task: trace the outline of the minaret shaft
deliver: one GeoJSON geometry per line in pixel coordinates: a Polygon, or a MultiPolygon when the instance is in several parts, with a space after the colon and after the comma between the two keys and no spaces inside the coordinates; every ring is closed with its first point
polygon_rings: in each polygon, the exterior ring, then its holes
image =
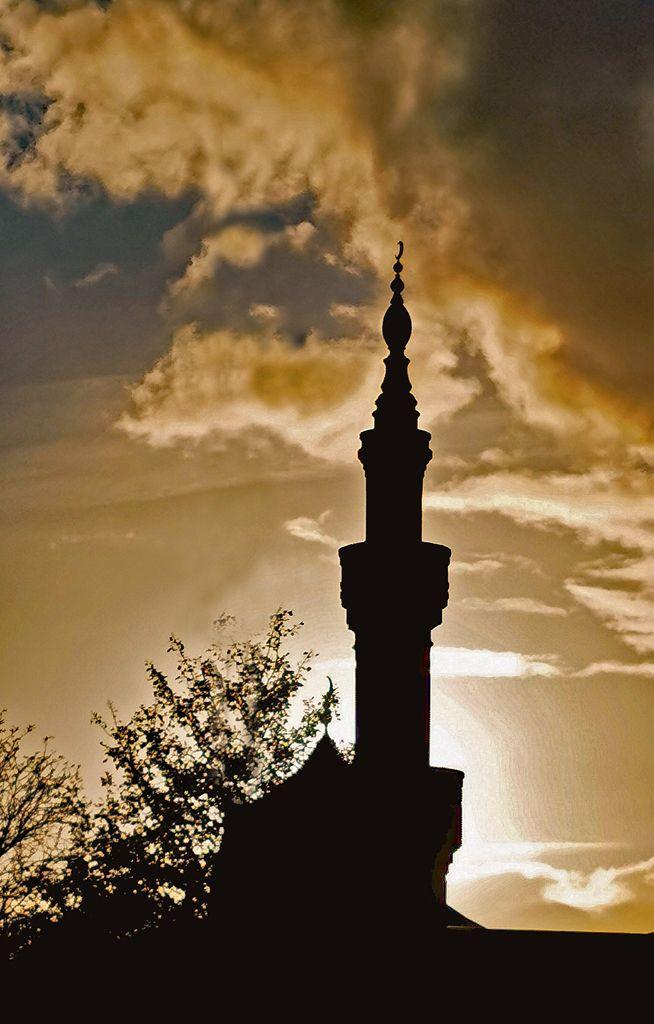
{"type": "Polygon", "coordinates": [[[383,643],[379,643],[379,630],[372,634],[364,629],[358,636],[355,644],[356,660],[356,722],[357,732],[356,755],[360,763],[382,769],[392,760],[398,767],[400,774],[414,774],[429,764],[429,715],[430,681],[429,656],[431,642],[428,630],[417,633],[412,630],[397,630],[393,633],[385,633],[383,643]],[[380,680],[388,680],[390,692],[382,693],[380,680]]]}
{"type": "Polygon", "coordinates": [[[366,479],[366,542],[399,545],[419,543],[422,538],[422,499],[424,471],[432,456],[429,446],[430,433],[415,428],[403,435],[388,434],[376,428],[361,433],[362,446],[359,452],[359,458],[363,465],[366,479]]]}

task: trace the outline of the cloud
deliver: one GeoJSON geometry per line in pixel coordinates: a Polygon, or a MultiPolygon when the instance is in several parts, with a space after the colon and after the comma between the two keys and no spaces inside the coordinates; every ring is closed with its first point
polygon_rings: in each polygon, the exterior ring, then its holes
{"type": "Polygon", "coordinates": [[[636,557],[631,557],[616,553],[611,556],[582,564],[578,567],[585,577],[604,580],[615,586],[623,583],[627,585],[640,584],[644,577],[654,578],[654,556],[636,557]]]}
{"type": "Polygon", "coordinates": [[[551,661],[517,652],[440,646],[436,645],[431,650],[431,668],[433,677],[497,678],[515,678],[539,676],[554,677],[560,674],[557,666],[551,661]]]}
{"type": "Polygon", "coordinates": [[[473,611],[492,612],[511,612],[558,617],[562,617],[568,614],[566,609],[562,607],[548,604],[530,597],[510,597],[488,598],[471,597],[458,600],[458,607],[473,611]]]}
{"type": "Polygon", "coordinates": [[[330,510],[326,510],[316,519],[301,517],[286,521],[283,526],[287,532],[298,539],[311,543],[320,545],[334,551],[338,548],[341,542],[327,533],[324,529],[324,524],[330,515],[330,510]]]}
{"type": "Polygon", "coordinates": [[[585,585],[568,580],[564,584],[571,595],[596,615],[611,629],[619,633],[624,641],[640,653],[654,652],[654,587],[644,580],[642,591],[636,592],[585,585]]]}
{"type": "Polygon", "coordinates": [[[529,843],[501,844],[482,843],[465,846],[456,856],[450,874],[450,882],[474,882],[494,876],[515,875],[541,882],[540,896],[544,900],[590,913],[598,913],[608,908],[629,902],[637,898],[634,886],[638,882],[650,885],[654,882],[654,857],[632,863],[607,867],[602,866],[586,871],[554,866],[543,859],[536,859],[550,852],[564,852],[582,849],[607,849],[600,844],[550,843],[541,844],[529,843]]]}
{"type": "Polygon", "coordinates": [[[598,868],[588,873],[573,870],[555,869],[550,873],[551,883],[544,887],[543,898],[547,901],[559,903],[581,910],[592,912],[600,911],[606,908],[628,902],[636,897],[627,880],[639,877],[651,885],[654,862],[654,857],[648,860],[620,867],[598,868]]]}
{"type": "Polygon", "coordinates": [[[434,510],[465,513],[497,513],[512,519],[519,524],[548,529],[559,526],[572,530],[583,540],[593,543],[609,540],[627,547],[648,546],[654,542],[649,526],[651,515],[651,501],[649,481],[641,474],[598,467],[585,473],[556,473],[539,475],[525,472],[501,472],[468,478],[426,495],[426,506],[434,510]]]}
{"type": "MultiPolygon", "coordinates": [[[[574,597],[597,615],[612,629],[618,631],[626,642],[641,654],[654,652],[654,529],[650,539],[645,537],[641,546],[643,554],[637,557],[623,558],[614,564],[616,559],[600,561],[579,567],[577,579],[569,579],[565,581],[566,588],[574,597]]],[[[645,525],[652,528],[652,520],[645,525]]]]}
{"type": "MultiPolygon", "coordinates": [[[[654,26],[654,13],[649,6],[626,0],[617,27],[612,4],[575,6],[574,12],[564,0],[545,3],[486,3],[475,7],[470,75],[463,75],[448,112],[465,108],[468,117],[456,119],[456,128],[470,143],[466,191],[483,203],[494,198],[491,232],[501,250],[499,261],[510,275],[515,289],[533,297],[565,331],[565,347],[590,379],[625,383],[633,395],[646,392],[626,363],[643,359],[643,343],[652,323],[652,297],[644,295],[643,284],[654,238],[651,224],[641,225],[642,212],[653,194],[648,144],[652,137],[643,120],[644,96],[651,90],[651,54],[639,48],[638,40],[649,36],[654,26]]],[[[650,355],[644,357],[649,372],[650,355]]]]}
{"type": "Polygon", "coordinates": [[[483,576],[492,575],[508,568],[513,568],[533,574],[542,574],[542,569],[533,559],[522,555],[498,552],[485,555],[479,555],[467,560],[458,558],[451,564],[450,573],[465,575],[479,575],[483,576]]]}
{"type": "Polygon", "coordinates": [[[249,314],[253,319],[265,322],[276,321],[279,317],[279,308],[271,304],[253,303],[249,309],[249,314]]]}
{"type": "Polygon", "coordinates": [[[182,440],[194,442],[209,439],[219,444],[222,438],[239,435],[255,439],[261,430],[278,436],[287,443],[324,457],[338,457],[349,433],[350,446],[355,422],[364,415],[362,397],[370,370],[364,354],[354,344],[346,342],[327,343],[310,336],[301,348],[281,338],[239,334],[227,330],[205,333],[190,325],[176,332],[170,350],[132,391],[132,409],[121,418],[119,426],[130,435],[143,437],[153,446],[166,446],[182,440]],[[329,413],[337,409],[343,427],[336,430],[329,413]]]}
{"type": "MultiPolygon", "coordinates": [[[[546,5],[481,3],[459,6],[415,0],[373,15],[324,0],[307,20],[299,0],[252,5],[117,0],[108,7],[72,4],[53,11],[25,1],[3,7],[0,87],[17,99],[0,123],[0,132],[7,161],[0,183],[27,203],[65,203],[97,184],[116,202],[155,192],[170,197],[196,193],[216,217],[277,206],[307,195],[315,197],[316,219],[334,230],[334,261],[355,270],[372,268],[385,283],[393,245],[402,234],[408,241],[412,303],[427,319],[445,315],[453,328],[438,339],[449,348],[463,337],[482,354],[498,392],[519,417],[560,434],[576,433],[580,447],[631,441],[645,444],[652,434],[643,372],[635,375],[618,354],[642,342],[653,317],[647,269],[653,234],[641,212],[650,205],[648,67],[636,40],[647,37],[644,6],[626,0],[617,29],[608,11],[574,12],[584,29],[570,33],[570,8],[561,0],[546,5]],[[614,387],[618,372],[625,395],[614,387]]],[[[217,237],[209,236],[176,287],[181,292],[210,277],[217,260],[228,257],[217,237]]],[[[289,244],[306,242],[299,228],[289,244]]],[[[256,241],[247,259],[258,259],[256,241]]]]}
{"type": "Polygon", "coordinates": [[[126,542],[131,542],[138,539],[137,531],[131,530],[126,531],[106,530],[91,531],[72,533],[62,533],[48,543],[50,550],[56,550],[63,547],[90,544],[122,545],[126,542]]]}
{"type": "Polygon", "coordinates": [[[56,295],[60,295],[60,290],[55,281],[50,273],[46,273],[43,277],[43,282],[46,290],[52,294],[56,295]]]}
{"type": "Polygon", "coordinates": [[[183,294],[194,291],[212,279],[220,264],[225,263],[241,269],[250,269],[258,265],[271,247],[287,244],[298,252],[305,248],[315,231],[315,227],[307,221],[290,226],[279,232],[264,232],[248,225],[231,225],[203,239],[197,251],[192,255],[183,275],[169,285],[169,295],[175,299],[183,294]]]}
{"type": "Polygon", "coordinates": [[[484,449],[479,456],[480,461],[496,468],[503,468],[515,462],[515,454],[508,453],[500,448],[494,448],[484,449]]]}
{"type": "MultiPolygon", "coordinates": [[[[299,346],[281,336],[223,330],[203,333],[193,324],[176,331],[169,351],[131,391],[131,409],[120,418],[119,427],[132,436],[142,438],[155,447],[181,442],[196,443],[205,440],[218,445],[225,438],[240,435],[244,441],[258,444],[263,431],[315,457],[336,461],[351,460],[353,437],[368,423],[379,386],[379,343],[365,338],[331,341],[312,334],[299,346]]],[[[432,421],[469,402],[474,389],[466,382],[450,376],[445,366],[427,397],[423,414],[432,421]]]]}
{"type": "Polygon", "coordinates": [[[169,292],[172,297],[177,297],[185,292],[194,291],[212,278],[218,265],[222,262],[228,263],[241,269],[256,266],[262,258],[269,244],[265,234],[252,228],[241,226],[233,226],[203,239],[198,250],[193,254],[183,275],[169,285],[169,292]]]}
{"type": "Polygon", "coordinates": [[[602,662],[593,662],[575,673],[576,678],[584,678],[599,675],[625,675],[640,676],[650,678],[654,678],[654,662],[635,663],[612,661],[604,661],[602,662]]]}
{"type": "Polygon", "coordinates": [[[330,308],[330,314],[334,319],[358,320],[361,314],[360,308],[350,304],[333,304],[330,308]]]}
{"type": "Polygon", "coordinates": [[[74,287],[83,288],[97,284],[108,277],[117,275],[119,271],[118,267],[112,262],[103,262],[98,264],[92,269],[84,275],[73,281],[74,287]]]}
{"type": "Polygon", "coordinates": [[[536,474],[503,472],[468,478],[428,494],[425,501],[427,507],[441,511],[474,514],[500,514],[521,525],[543,529],[564,528],[571,531],[585,544],[615,544],[631,553],[628,563],[603,569],[595,562],[588,567],[580,566],[577,575],[566,580],[565,585],[570,594],[619,635],[623,641],[641,653],[654,650],[654,589],[652,573],[654,562],[654,538],[651,486],[648,476],[637,471],[596,468],[583,473],[536,474]]]}
{"type": "Polygon", "coordinates": [[[457,559],[452,565],[450,571],[455,574],[470,575],[480,575],[484,576],[493,574],[505,568],[505,562],[498,557],[488,556],[483,556],[472,561],[468,561],[461,559],[457,559]]]}
{"type": "MultiPolygon", "coordinates": [[[[433,678],[512,678],[555,677],[561,673],[554,661],[510,651],[440,646],[435,644],[431,651],[431,672],[433,678]]],[[[337,679],[354,679],[354,658],[337,658],[323,663],[328,667],[328,671],[337,679]]],[[[322,669],[324,664],[318,661],[317,666],[322,669]]]]}

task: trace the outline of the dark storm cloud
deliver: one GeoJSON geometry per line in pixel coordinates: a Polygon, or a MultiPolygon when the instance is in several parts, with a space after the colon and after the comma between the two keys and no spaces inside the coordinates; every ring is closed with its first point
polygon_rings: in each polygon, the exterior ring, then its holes
{"type": "Polygon", "coordinates": [[[654,348],[651,344],[654,304],[654,6],[650,2],[602,0],[572,4],[567,0],[497,0],[473,5],[475,17],[468,22],[466,68],[463,76],[435,99],[429,129],[443,134],[455,157],[463,192],[474,207],[479,249],[469,257],[479,272],[526,296],[533,306],[565,327],[571,364],[641,400],[648,399],[654,367],[654,348]]]}

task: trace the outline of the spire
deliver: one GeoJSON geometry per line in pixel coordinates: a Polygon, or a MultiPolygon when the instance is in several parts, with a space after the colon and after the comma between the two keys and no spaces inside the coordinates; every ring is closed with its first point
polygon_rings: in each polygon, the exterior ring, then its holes
{"type": "Polygon", "coordinates": [[[382,332],[390,353],[384,360],[386,370],[379,397],[376,403],[376,410],[373,414],[376,428],[397,430],[416,427],[418,416],[415,399],[411,392],[411,385],[408,374],[409,359],[403,354],[411,335],[412,327],[411,319],[402,297],[404,283],[400,275],[404,265],[400,261],[405,248],[401,240],[393,269],[395,275],[389,287],[393,294],[388,308],[383,318],[382,332]]]}

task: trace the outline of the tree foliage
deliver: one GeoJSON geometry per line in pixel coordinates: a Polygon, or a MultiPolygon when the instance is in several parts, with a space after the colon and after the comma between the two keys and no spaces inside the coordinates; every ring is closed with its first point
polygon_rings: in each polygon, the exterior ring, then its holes
{"type": "Polygon", "coordinates": [[[5,934],[18,931],[25,922],[58,914],[58,906],[49,900],[48,894],[64,875],[71,855],[81,851],[80,841],[88,828],[86,805],[82,796],[78,769],[50,749],[48,736],[35,745],[32,741],[33,725],[22,728],[7,725],[5,711],[0,709],[0,926],[5,934]]]}
{"type": "Polygon", "coordinates": [[[264,637],[226,644],[222,638],[231,620],[221,619],[218,640],[203,657],[190,657],[181,641],[173,637],[169,648],[178,663],[174,682],[153,665],[147,666],[153,701],[139,707],[128,721],[122,722],[111,704],[109,718],[94,717],[105,733],[105,759],[111,769],[103,776],[104,798],[95,813],[88,839],[83,871],[82,898],[113,900],[125,921],[131,918],[133,928],[185,915],[204,916],[212,858],[220,844],[226,801],[254,801],[295,771],[307,756],[322,725],[326,725],[335,710],[335,695],[331,687],[320,699],[301,698],[313,654],[306,650],[294,663],[286,647],[299,628],[291,623],[291,612],[279,611],[272,616],[264,637]]]}
{"type": "Polygon", "coordinates": [[[92,806],[82,796],[78,771],[49,749],[47,738],[30,753],[24,748],[33,729],[8,728],[0,714],[0,916],[10,948],[26,944],[45,923],[65,918],[73,927],[84,922],[112,934],[130,934],[148,927],[205,915],[213,856],[220,846],[227,803],[257,800],[299,768],[337,707],[332,685],[320,698],[303,696],[313,654],[306,650],[294,661],[287,648],[300,627],[291,623],[291,612],[280,610],[272,616],[263,637],[229,643],[225,638],[231,619],[220,619],[217,642],[201,657],[190,656],[181,640],[172,637],[169,649],[177,664],[173,681],[152,664],[147,667],[152,696],[124,722],[110,703],[108,716],[93,716],[104,733],[105,771],[102,798],[92,806]]]}

